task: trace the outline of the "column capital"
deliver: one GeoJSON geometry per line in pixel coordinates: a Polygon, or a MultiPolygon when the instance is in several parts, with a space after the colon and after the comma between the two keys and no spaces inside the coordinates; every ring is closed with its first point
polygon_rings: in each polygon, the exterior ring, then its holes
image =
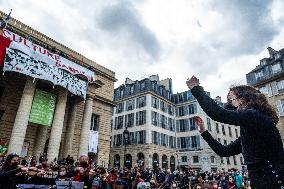
{"type": "Polygon", "coordinates": [[[92,99],[92,101],[95,97],[95,95],[93,94],[88,93],[86,96],[86,100],[89,99],[87,100],[92,99]]]}

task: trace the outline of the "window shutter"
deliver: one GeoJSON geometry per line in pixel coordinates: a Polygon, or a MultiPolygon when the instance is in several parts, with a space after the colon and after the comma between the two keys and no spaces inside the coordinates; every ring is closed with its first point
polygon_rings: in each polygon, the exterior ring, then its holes
{"type": "Polygon", "coordinates": [[[276,105],[279,116],[284,116],[283,108],[282,103],[281,99],[280,101],[279,99],[276,103],[276,105]]]}
{"type": "Polygon", "coordinates": [[[187,149],[190,148],[190,137],[186,137],[186,147],[187,149]]]}
{"type": "Polygon", "coordinates": [[[177,138],[177,148],[181,148],[181,143],[180,138],[177,138]]]}
{"type": "Polygon", "coordinates": [[[143,124],[146,124],[146,110],[144,110],[143,113],[143,124]]]}
{"type": "Polygon", "coordinates": [[[190,111],[189,112],[189,107],[187,106],[183,106],[184,115],[188,115],[190,111]]]}
{"type": "Polygon", "coordinates": [[[151,131],[152,139],[152,144],[155,144],[154,139],[154,131],[151,131]]]}
{"type": "Polygon", "coordinates": [[[271,84],[272,92],[273,95],[277,95],[278,93],[277,83],[276,82],[272,82],[271,84]]]}
{"type": "Polygon", "coordinates": [[[146,131],[144,129],[143,134],[143,144],[147,143],[146,142],[146,131]]]}

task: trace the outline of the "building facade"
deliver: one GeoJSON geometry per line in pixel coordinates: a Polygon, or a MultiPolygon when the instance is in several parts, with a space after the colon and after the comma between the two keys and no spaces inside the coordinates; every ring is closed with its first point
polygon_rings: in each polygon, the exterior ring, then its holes
{"type": "Polygon", "coordinates": [[[284,144],[284,49],[277,51],[268,46],[269,58],[264,58],[260,60],[260,64],[254,69],[246,75],[247,83],[252,86],[258,89],[267,96],[269,103],[274,106],[278,113],[279,117],[279,121],[277,125],[281,135],[284,144]]]}
{"type": "Polygon", "coordinates": [[[222,143],[228,143],[236,139],[232,134],[233,130],[239,132],[239,128],[223,124],[218,123],[225,133],[218,133],[214,127],[215,122],[207,117],[189,90],[183,93],[173,94],[172,89],[172,83],[171,79],[159,80],[158,75],[153,75],[148,78],[138,81],[133,81],[127,78],[125,84],[115,89],[114,100],[117,104],[114,110],[112,132],[112,143],[110,165],[121,167],[125,165],[131,167],[143,162],[146,167],[156,168],[155,167],[176,169],[176,166],[185,165],[189,166],[195,169],[210,170],[237,168],[241,168],[241,157],[231,157],[226,161],[221,162],[221,158],[216,155],[203,140],[195,126],[193,116],[197,115],[206,121],[208,129],[216,139],[219,137],[222,143]],[[124,146],[124,138],[123,133],[126,128],[130,133],[130,143],[124,146]]]}
{"type": "MultiPolygon", "coordinates": [[[[99,165],[103,165],[107,166],[109,161],[111,122],[112,110],[114,105],[113,100],[114,82],[116,81],[114,72],[88,59],[80,54],[61,44],[15,19],[11,18],[8,23],[6,32],[14,35],[16,39],[12,39],[12,43],[16,44],[22,42],[28,46],[27,42],[42,50],[42,54],[46,54],[70,61],[74,67],[93,72],[95,76],[93,81],[87,83],[86,96],[83,98],[70,92],[71,88],[67,86],[73,84],[69,82],[65,88],[61,86],[48,81],[40,78],[33,78],[28,75],[16,72],[6,71],[1,66],[0,87],[0,131],[1,147],[9,152],[17,153],[22,156],[29,156],[34,155],[38,157],[42,154],[46,152],[49,161],[71,155],[76,159],[80,154],[88,154],[88,147],[90,130],[98,131],[98,148],[97,152],[92,154],[99,165]],[[50,126],[38,124],[31,120],[32,108],[39,90],[50,96],[54,96],[54,110],[50,126]]],[[[73,76],[66,72],[63,72],[77,81],[86,82],[86,80],[77,75],[73,76]]],[[[0,11],[0,19],[6,15],[0,11]]],[[[21,62],[28,65],[28,62],[21,62]]],[[[37,73],[37,69],[33,73],[37,73]]]]}

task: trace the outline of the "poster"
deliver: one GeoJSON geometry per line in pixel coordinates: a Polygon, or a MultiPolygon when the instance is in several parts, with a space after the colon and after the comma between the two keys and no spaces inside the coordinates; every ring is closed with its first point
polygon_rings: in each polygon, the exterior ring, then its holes
{"type": "Polygon", "coordinates": [[[90,130],[89,141],[89,149],[88,151],[90,152],[97,153],[98,141],[98,131],[94,131],[90,130]]]}
{"type": "Polygon", "coordinates": [[[30,113],[29,122],[47,126],[51,126],[53,118],[55,108],[56,100],[56,95],[40,90],[37,89],[34,96],[31,112],[30,113]]]}

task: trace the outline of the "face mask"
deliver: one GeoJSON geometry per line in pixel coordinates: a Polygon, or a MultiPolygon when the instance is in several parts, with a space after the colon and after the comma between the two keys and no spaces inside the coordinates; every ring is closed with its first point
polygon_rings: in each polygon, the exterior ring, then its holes
{"type": "Polygon", "coordinates": [[[62,176],[66,175],[66,171],[62,171],[58,174],[61,176],[62,176]]]}

